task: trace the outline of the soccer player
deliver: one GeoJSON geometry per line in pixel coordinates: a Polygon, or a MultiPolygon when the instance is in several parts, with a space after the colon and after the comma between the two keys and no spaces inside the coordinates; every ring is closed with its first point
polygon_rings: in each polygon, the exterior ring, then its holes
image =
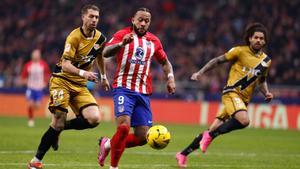
{"type": "Polygon", "coordinates": [[[175,81],[172,66],[168,59],[160,41],[157,37],[148,31],[149,26],[151,22],[151,14],[148,8],[140,8],[135,13],[131,20],[132,26],[122,29],[115,33],[110,41],[106,45],[103,51],[103,57],[109,57],[115,55],[117,62],[117,68],[113,83],[113,90],[114,108],[117,126],[116,131],[111,140],[106,137],[102,137],[99,141],[100,150],[99,148],[98,161],[100,166],[104,166],[104,161],[110,150],[111,152],[111,169],[117,169],[119,161],[125,148],[146,145],[146,133],[150,126],[152,126],[152,113],[150,107],[150,101],[149,97],[152,92],[152,82],[150,70],[150,66],[153,56],[161,65],[167,82],[166,84],[169,95],[175,93],[175,81]],[[134,127],[134,133],[129,133],[130,127],[134,127]]]}
{"type": "Polygon", "coordinates": [[[52,121],[49,128],[43,135],[36,154],[28,164],[28,168],[35,169],[42,169],[42,159],[51,146],[56,151],[58,147],[58,136],[62,130],[74,129],[81,130],[96,127],[100,121],[100,114],[98,106],[95,99],[88,90],[86,86],[87,81],[98,81],[97,73],[91,71],[93,61],[96,60],[101,74],[101,84],[107,91],[109,88],[109,84],[106,78],[102,52],[106,39],[104,35],[98,30],[96,28],[99,18],[99,8],[94,5],[85,5],[81,11],[81,15],[83,23],[81,27],[74,29],[68,36],[66,40],[63,54],[60,62],[56,65],[56,69],[51,78],[49,87],[50,97],[49,109],[52,114],[52,121]],[[70,106],[77,117],[69,121],[66,121],[68,105],[70,106]]]}
{"type": "Polygon", "coordinates": [[[192,152],[200,147],[201,151],[204,153],[212,141],[218,136],[234,130],[246,128],[249,124],[249,117],[247,113],[247,106],[250,100],[256,86],[258,86],[261,92],[265,96],[265,100],[269,102],[273,99],[273,94],[269,92],[266,80],[267,74],[272,60],[262,51],[267,42],[267,30],[261,23],[254,23],[249,25],[248,25],[245,31],[244,38],[246,45],[242,46],[237,46],[233,48],[226,53],[209,61],[205,66],[191,76],[191,80],[200,80],[202,75],[206,72],[226,62],[232,62],[228,77],[227,84],[224,88],[222,94],[222,99],[223,109],[217,114],[216,118],[208,130],[199,135],[193,140],[191,144],[182,151],[176,154],[177,164],[182,168],[187,166],[187,156],[192,152]]]}
{"type": "Polygon", "coordinates": [[[26,96],[26,97],[28,101],[28,126],[33,128],[34,124],[34,111],[38,110],[40,106],[41,100],[43,96],[43,91],[46,86],[47,86],[50,74],[49,70],[49,66],[47,64],[41,57],[41,51],[38,49],[34,49],[31,54],[31,60],[29,61],[25,64],[21,74],[22,79],[23,83],[27,85],[26,96]]]}

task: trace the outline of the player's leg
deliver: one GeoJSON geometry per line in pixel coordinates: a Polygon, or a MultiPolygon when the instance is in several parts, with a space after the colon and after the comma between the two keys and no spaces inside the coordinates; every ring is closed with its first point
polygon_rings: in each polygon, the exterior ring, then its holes
{"type": "MultiPolygon", "coordinates": [[[[203,138],[200,142],[200,147],[203,153],[204,152],[205,152],[208,146],[209,146],[213,139],[222,134],[224,134],[234,130],[241,129],[247,127],[249,124],[249,118],[247,113],[247,109],[246,105],[239,96],[235,93],[228,93],[222,96],[222,103],[224,106],[223,112],[222,112],[221,116],[228,115],[230,118],[223,123],[223,124],[216,128],[210,128],[209,131],[205,131],[203,134],[203,138]]],[[[220,117],[220,115],[217,115],[217,118],[220,117]]]]}
{"type": "MultiPolygon", "coordinates": [[[[131,118],[136,102],[137,98],[136,97],[136,93],[128,90],[129,89],[114,89],[113,93],[114,105],[115,116],[116,116],[117,129],[115,133],[110,141],[111,147],[111,168],[117,168],[118,166],[119,161],[124,151],[126,144],[126,139],[129,133],[130,129],[131,122],[131,118]]],[[[99,158],[99,163],[101,162],[99,158]]]]}
{"type": "Polygon", "coordinates": [[[64,127],[64,123],[66,118],[67,113],[64,111],[57,110],[53,115],[52,113],[52,121],[50,126],[47,131],[46,131],[42,137],[35,156],[34,157],[30,162],[28,165],[28,168],[33,168],[33,167],[37,169],[41,168],[41,162],[44,156],[47,152],[51,146],[53,144],[54,144],[58,137],[60,133],[63,129],[64,127]]]}
{"type": "Polygon", "coordinates": [[[145,145],[147,143],[146,139],[146,135],[148,130],[152,125],[152,112],[150,106],[150,101],[149,96],[138,94],[137,93],[137,98],[138,98],[134,108],[133,113],[131,117],[131,126],[134,127],[134,133],[130,133],[126,139],[126,148],[145,145]]]}
{"type": "MultiPolygon", "coordinates": [[[[177,152],[175,156],[177,161],[178,166],[183,168],[186,167],[187,167],[187,156],[194,151],[200,147],[200,142],[202,138],[203,134],[204,133],[200,133],[200,134],[193,139],[193,140],[186,148],[179,152],[177,152]]],[[[210,127],[212,130],[220,126],[224,121],[219,119],[215,119],[211,126],[210,127]]]]}
{"type": "Polygon", "coordinates": [[[130,116],[126,115],[122,115],[116,118],[117,125],[117,129],[115,133],[110,141],[111,147],[111,167],[117,168],[118,166],[119,161],[124,151],[126,144],[126,139],[129,133],[130,129],[130,116]]]}
{"type": "Polygon", "coordinates": [[[86,87],[84,88],[77,88],[73,86],[73,90],[78,90],[79,92],[70,102],[70,106],[75,114],[76,114],[76,118],[66,121],[65,126],[65,130],[73,129],[80,130],[97,127],[96,126],[100,123],[101,118],[99,109],[95,99],[91,94],[86,87]]]}
{"type": "Polygon", "coordinates": [[[27,110],[28,120],[28,125],[29,127],[33,127],[34,125],[34,112],[33,114],[34,109],[34,105],[33,96],[34,98],[32,90],[28,88],[26,91],[26,95],[25,93],[26,96],[28,108],[27,110]]]}
{"type": "Polygon", "coordinates": [[[33,127],[34,125],[34,115],[36,111],[40,108],[41,102],[43,95],[43,91],[41,90],[32,90],[32,96],[30,101],[29,99],[29,111],[28,109],[29,115],[29,123],[28,123],[30,127],[33,127]]]}

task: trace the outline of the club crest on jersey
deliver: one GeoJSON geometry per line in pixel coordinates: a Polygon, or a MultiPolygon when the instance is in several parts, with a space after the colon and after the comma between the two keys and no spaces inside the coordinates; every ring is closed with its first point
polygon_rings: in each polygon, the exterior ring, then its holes
{"type": "Polygon", "coordinates": [[[94,43],[94,49],[97,50],[100,48],[100,45],[96,43],[95,45],[94,43]]]}
{"type": "Polygon", "coordinates": [[[119,105],[118,108],[118,112],[122,113],[123,111],[124,113],[124,105],[119,105]]]}
{"type": "Polygon", "coordinates": [[[144,49],[141,47],[137,47],[135,54],[135,56],[137,59],[138,60],[142,60],[142,59],[144,56],[144,49]]]}

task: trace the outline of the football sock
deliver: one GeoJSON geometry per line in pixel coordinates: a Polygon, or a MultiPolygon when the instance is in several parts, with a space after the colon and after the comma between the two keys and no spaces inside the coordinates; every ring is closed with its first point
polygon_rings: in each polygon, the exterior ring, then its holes
{"type": "Polygon", "coordinates": [[[147,143],[144,141],[142,141],[137,137],[133,134],[129,134],[126,138],[126,148],[128,148],[137,146],[141,146],[147,143]]]}
{"type": "Polygon", "coordinates": [[[50,147],[58,136],[60,132],[61,131],[57,131],[50,126],[49,128],[44,134],[41,139],[41,141],[39,145],[38,149],[35,156],[37,159],[42,160],[44,156],[49,149],[50,147]]]}
{"type": "Polygon", "coordinates": [[[129,133],[130,127],[126,125],[121,125],[117,127],[117,130],[113,137],[112,136],[111,143],[111,166],[113,167],[117,167],[122,154],[124,151],[126,143],[126,137],[127,137],[129,133]]]}
{"type": "Polygon", "coordinates": [[[231,119],[224,123],[215,130],[210,132],[209,131],[209,135],[213,138],[217,137],[218,135],[227,133],[234,130],[245,128],[247,126],[242,125],[239,121],[234,118],[231,118],[231,119]]]}
{"type": "Polygon", "coordinates": [[[30,105],[28,108],[28,116],[29,120],[33,120],[33,109],[30,105]]]}
{"type": "Polygon", "coordinates": [[[89,128],[93,128],[97,126],[98,125],[92,125],[85,119],[81,117],[77,117],[71,120],[66,121],[64,129],[67,130],[72,129],[81,130],[89,128]]]}
{"type": "Polygon", "coordinates": [[[186,156],[190,154],[192,152],[197,149],[199,149],[200,144],[198,143],[200,142],[202,138],[202,134],[199,134],[192,142],[192,143],[181,152],[181,154],[186,156]]]}

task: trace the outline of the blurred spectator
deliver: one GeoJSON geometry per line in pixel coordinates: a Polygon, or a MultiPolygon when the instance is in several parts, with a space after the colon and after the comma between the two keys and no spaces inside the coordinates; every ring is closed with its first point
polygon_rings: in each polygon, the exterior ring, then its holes
{"type": "MultiPolygon", "coordinates": [[[[84,3],[94,3],[100,6],[101,11],[100,28],[109,39],[115,31],[126,25],[132,14],[127,11],[134,11],[139,7],[144,6],[152,10],[153,25],[150,31],[158,35],[164,44],[170,60],[174,65],[175,75],[178,82],[178,95],[186,95],[193,93],[195,86],[200,86],[201,89],[216,93],[224,86],[226,75],[221,69],[210,72],[208,81],[197,83],[189,81],[191,74],[213,57],[225,52],[234,44],[242,44],[239,37],[243,34],[242,30],[249,22],[262,22],[270,31],[270,41],[266,52],[272,59],[272,66],[269,77],[269,83],[273,85],[287,85],[300,86],[300,61],[299,57],[300,35],[300,13],[300,0],[217,0],[213,1],[207,0],[163,0],[141,1],[134,0],[120,1],[92,1],[84,0],[80,1],[64,0],[53,1],[49,0],[38,1],[34,0],[2,0],[0,8],[0,87],[16,87],[15,79],[20,71],[15,69],[15,65],[28,60],[25,56],[29,56],[30,51],[34,48],[41,48],[48,63],[53,67],[60,56],[65,38],[73,26],[80,25],[77,12],[84,3]]],[[[154,83],[159,82],[163,75],[158,66],[154,65],[152,70],[155,75],[154,83]]],[[[165,91],[163,86],[154,89],[157,93],[165,91]]]]}

